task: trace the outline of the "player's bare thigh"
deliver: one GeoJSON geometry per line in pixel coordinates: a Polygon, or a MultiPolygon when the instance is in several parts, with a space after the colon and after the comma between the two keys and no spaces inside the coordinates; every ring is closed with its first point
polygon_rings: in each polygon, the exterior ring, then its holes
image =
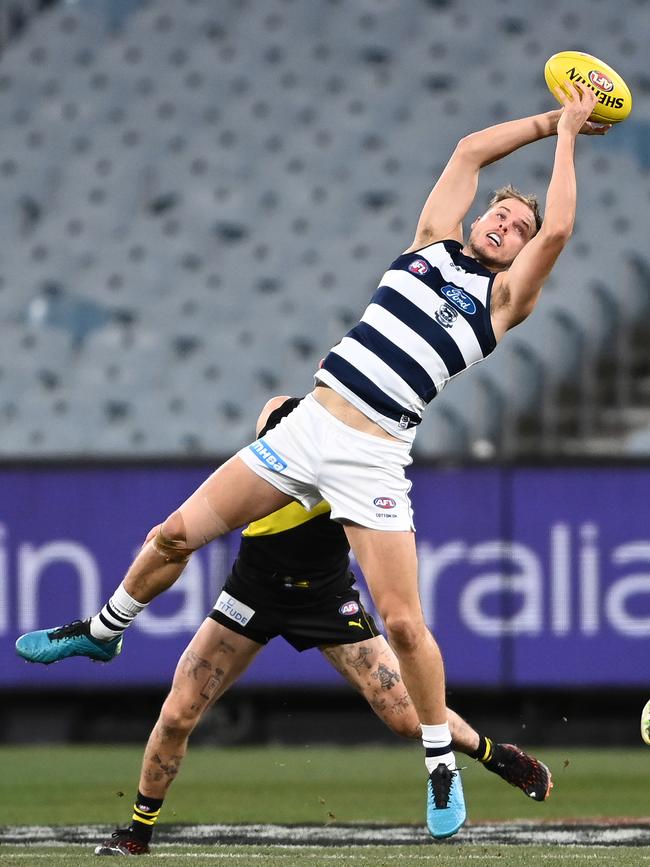
{"type": "Polygon", "coordinates": [[[398,653],[404,669],[403,652],[416,653],[429,636],[425,623],[420,601],[417,574],[417,557],[414,531],[385,531],[347,523],[343,525],[349,542],[364,576],[375,606],[386,627],[388,639],[398,653]]]}
{"type": "Polygon", "coordinates": [[[182,526],[177,529],[191,548],[199,547],[223,533],[265,516],[292,502],[291,498],[257,475],[239,458],[239,457],[234,456],[213,473],[182,505],[176,514],[180,516],[182,526]]]}
{"type": "Polygon", "coordinates": [[[320,648],[321,652],[349,683],[363,695],[377,715],[387,726],[400,735],[407,737],[420,737],[420,726],[416,713],[400,674],[398,659],[384,636],[380,635],[362,642],[352,644],[325,646],[320,648]]]}
{"type": "Polygon", "coordinates": [[[379,605],[380,601],[390,598],[392,602],[409,607],[415,611],[420,610],[417,577],[417,556],[415,542],[415,534],[411,531],[386,531],[365,527],[352,523],[344,523],[344,528],[349,542],[367,582],[375,603],[379,605]]]}
{"type": "Polygon", "coordinates": [[[243,673],[263,646],[223,626],[210,618],[206,618],[182,655],[177,665],[171,689],[166,704],[173,705],[177,713],[191,717],[200,714],[220,698],[225,692],[243,673]]]}

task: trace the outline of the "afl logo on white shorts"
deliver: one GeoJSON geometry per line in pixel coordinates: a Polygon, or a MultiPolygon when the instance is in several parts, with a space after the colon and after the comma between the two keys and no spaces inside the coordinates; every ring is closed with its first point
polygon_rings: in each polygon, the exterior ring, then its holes
{"type": "Polygon", "coordinates": [[[386,509],[391,509],[395,508],[396,504],[395,500],[389,497],[378,497],[373,500],[374,505],[379,508],[386,509]]]}
{"type": "Polygon", "coordinates": [[[340,606],[339,613],[345,616],[348,616],[356,614],[359,612],[359,604],[355,601],[349,601],[340,606]]]}
{"type": "Polygon", "coordinates": [[[408,270],[412,273],[422,276],[429,272],[429,266],[427,262],[422,259],[417,259],[412,262],[408,265],[408,270]]]}

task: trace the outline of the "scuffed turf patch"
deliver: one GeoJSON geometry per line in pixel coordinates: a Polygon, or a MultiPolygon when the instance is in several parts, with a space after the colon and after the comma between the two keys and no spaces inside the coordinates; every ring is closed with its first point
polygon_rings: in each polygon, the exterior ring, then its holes
{"type": "MultiPolygon", "coordinates": [[[[302,826],[284,825],[163,825],[156,828],[155,845],[162,846],[173,844],[200,845],[314,846],[431,845],[432,839],[424,828],[415,826],[357,825],[302,826]]],[[[544,823],[532,822],[477,824],[467,826],[445,844],[600,846],[650,846],[650,822],[627,822],[620,820],[614,823],[544,823]]],[[[83,826],[0,826],[0,844],[18,844],[47,846],[77,844],[94,844],[111,835],[112,827],[87,825],[83,826]]]]}

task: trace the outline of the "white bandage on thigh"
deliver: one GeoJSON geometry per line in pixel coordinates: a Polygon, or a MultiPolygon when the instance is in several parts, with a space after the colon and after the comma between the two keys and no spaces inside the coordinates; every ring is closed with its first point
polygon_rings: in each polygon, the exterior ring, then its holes
{"type": "Polygon", "coordinates": [[[202,485],[178,510],[170,515],[160,526],[156,535],[152,540],[153,549],[168,562],[177,563],[185,563],[194,551],[231,529],[210,506],[204,487],[202,485]]]}
{"type": "Polygon", "coordinates": [[[212,508],[202,485],[197,492],[184,502],[178,511],[182,517],[185,528],[185,538],[187,546],[194,550],[218,537],[227,533],[232,529],[212,508]]]}

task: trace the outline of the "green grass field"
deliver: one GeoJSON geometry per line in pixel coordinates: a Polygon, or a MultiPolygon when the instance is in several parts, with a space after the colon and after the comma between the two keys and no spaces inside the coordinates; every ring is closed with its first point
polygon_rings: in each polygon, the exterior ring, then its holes
{"type": "MultiPolygon", "coordinates": [[[[333,834],[339,826],[370,823],[422,826],[425,791],[420,750],[415,746],[360,748],[311,747],[191,750],[166,802],[160,824],[270,823],[327,826],[333,834]]],[[[138,778],[141,747],[28,747],[0,749],[0,822],[1,826],[100,825],[110,827],[127,824],[138,778]]],[[[535,803],[469,759],[465,763],[464,782],[471,825],[494,821],[565,822],[580,820],[648,820],[647,780],[650,767],[650,749],[633,750],[539,750],[538,756],[553,768],[555,785],[551,798],[544,804],[535,803]]],[[[541,862],[632,865],[650,862],[649,850],[644,847],[527,846],[462,844],[458,838],[448,843],[371,847],[355,846],[309,847],[212,844],[182,848],[159,845],[154,860],[172,859],[173,864],[211,864],[222,861],[268,865],[329,864],[338,860],[362,867],[396,863],[471,864],[535,865],[541,862]]],[[[0,863],[66,865],[96,863],[91,846],[40,847],[3,844],[0,863]]]]}

